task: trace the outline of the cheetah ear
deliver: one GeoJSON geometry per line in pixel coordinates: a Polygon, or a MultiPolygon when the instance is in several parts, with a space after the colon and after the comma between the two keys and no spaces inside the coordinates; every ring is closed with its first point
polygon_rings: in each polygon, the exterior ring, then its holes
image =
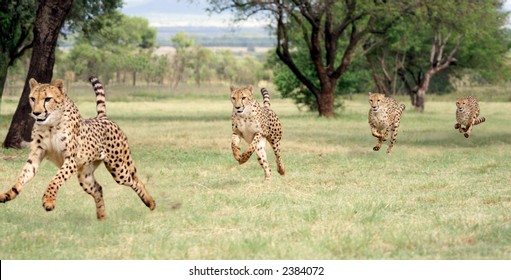
{"type": "Polygon", "coordinates": [[[369,92],[369,95],[373,94],[371,93],[373,92],[369,92]]]}
{"type": "Polygon", "coordinates": [[[51,83],[51,85],[57,87],[64,95],[65,93],[64,84],[63,80],[59,79],[55,80],[51,83]]]}
{"type": "Polygon", "coordinates": [[[250,92],[253,92],[253,85],[251,84],[249,84],[247,88],[250,92]]]}
{"type": "Polygon", "coordinates": [[[235,87],[231,85],[230,88],[231,93],[235,91],[235,87]]]}
{"type": "Polygon", "coordinates": [[[36,87],[39,83],[33,78],[32,77],[29,81],[29,85],[31,90],[36,87]]]}

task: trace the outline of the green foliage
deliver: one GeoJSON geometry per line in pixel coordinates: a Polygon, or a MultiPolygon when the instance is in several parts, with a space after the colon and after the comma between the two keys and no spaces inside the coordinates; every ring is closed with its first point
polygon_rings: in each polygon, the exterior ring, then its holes
{"type": "Polygon", "coordinates": [[[117,13],[115,17],[103,16],[98,17],[95,21],[102,21],[103,28],[95,34],[89,34],[81,33],[75,39],[75,43],[69,54],[62,67],[69,71],[74,72],[78,78],[85,79],[90,75],[94,73],[103,77],[103,82],[107,84],[115,72],[128,71],[135,73],[143,71],[152,66],[150,52],[144,51],[153,47],[156,41],[156,29],[150,28],[147,20],[139,17],[130,17],[117,13]]]}
{"type": "Polygon", "coordinates": [[[74,0],[72,8],[67,17],[66,33],[81,32],[86,36],[95,36],[97,32],[105,28],[112,28],[118,18],[119,14],[117,10],[123,6],[123,0],[74,0]],[[109,21],[103,20],[109,17],[109,21]]]}
{"type": "Polygon", "coordinates": [[[203,81],[212,81],[214,78],[234,84],[244,85],[251,84],[256,84],[263,76],[262,63],[247,55],[241,57],[237,57],[228,49],[222,49],[217,51],[213,51],[197,44],[194,37],[183,32],[179,32],[170,38],[176,50],[173,60],[173,66],[174,88],[180,81],[186,81],[190,76],[199,87],[203,81]]]}
{"type": "MultiPolygon", "coordinates": [[[[313,93],[300,82],[287,66],[286,66],[275,56],[274,51],[270,51],[267,56],[265,67],[273,71],[273,82],[283,97],[292,99],[299,108],[303,108],[310,111],[317,112],[318,110],[317,100],[313,93]]],[[[334,92],[336,99],[334,106],[337,110],[342,107],[342,102],[339,97],[344,94],[372,91],[371,74],[362,56],[356,56],[350,67],[349,71],[341,77],[334,92]]],[[[296,51],[295,57],[295,62],[301,68],[303,73],[319,88],[319,80],[316,76],[314,66],[308,62],[307,56],[304,49],[302,48],[296,51]]]]}
{"type": "Polygon", "coordinates": [[[176,51],[181,51],[186,49],[194,45],[194,41],[193,37],[183,32],[179,32],[172,36],[171,39],[172,45],[175,47],[176,51]]]}
{"type": "Polygon", "coordinates": [[[437,65],[452,52],[456,61],[447,68],[436,73],[429,90],[436,92],[443,92],[451,90],[453,86],[450,81],[452,77],[460,77],[461,73],[466,74],[469,68],[478,81],[494,82],[508,80],[509,69],[506,69],[504,56],[508,48],[505,43],[510,39],[504,27],[509,14],[501,9],[502,3],[498,1],[449,1],[429,0],[423,2],[408,13],[403,14],[402,18],[393,25],[384,33],[373,33],[368,42],[374,43],[373,49],[366,54],[370,56],[377,56],[384,58],[386,71],[394,74],[401,68],[406,75],[406,80],[413,86],[420,87],[422,80],[418,78],[429,70],[432,66],[430,61],[434,38],[436,38],[435,55],[432,64],[437,65]],[[441,59],[436,59],[439,53],[440,43],[445,40],[441,59]],[[456,52],[456,43],[459,38],[461,42],[456,52]]]}
{"type": "Polygon", "coordinates": [[[2,56],[2,63],[8,63],[17,56],[20,48],[29,43],[24,41],[30,41],[33,25],[36,6],[35,5],[34,0],[21,0],[17,1],[3,1],[0,5],[0,53],[2,56]]]}

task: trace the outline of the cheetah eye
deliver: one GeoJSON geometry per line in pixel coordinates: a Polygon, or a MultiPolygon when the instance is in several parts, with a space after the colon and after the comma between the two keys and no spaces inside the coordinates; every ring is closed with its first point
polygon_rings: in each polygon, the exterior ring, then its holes
{"type": "Polygon", "coordinates": [[[51,97],[46,97],[44,100],[44,102],[49,102],[51,99],[51,97]]]}
{"type": "Polygon", "coordinates": [[[35,102],[35,98],[34,97],[30,97],[30,100],[33,102],[35,102]]]}
{"type": "Polygon", "coordinates": [[[245,100],[247,98],[244,96],[243,95],[242,100],[245,100]]]}

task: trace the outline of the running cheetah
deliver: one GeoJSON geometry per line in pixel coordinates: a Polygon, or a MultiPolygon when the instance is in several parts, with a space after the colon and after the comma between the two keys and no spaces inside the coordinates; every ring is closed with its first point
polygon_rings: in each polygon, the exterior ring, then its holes
{"type": "Polygon", "coordinates": [[[282,129],[280,121],[277,115],[270,108],[270,99],[268,91],[264,88],[261,89],[263,100],[263,108],[253,97],[253,86],[249,85],[245,88],[240,88],[230,87],[231,95],[231,100],[233,105],[232,116],[232,143],[231,145],[234,158],[241,164],[246,163],[255,150],[258,157],[258,161],[264,171],[266,181],[271,178],[271,171],[267,160],[265,148],[267,140],[274,150],[279,174],[284,175],[285,171],[280,152],[280,142],[282,134],[282,129]],[[249,145],[245,152],[241,154],[239,146],[242,137],[249,145]]]}
{"type": "Polygon", "coordinates": [[[378,143],[374,146],[373,150],[376,151],[380,150],[382,142],[386,140],[390,130],[391,136],[390,134],[391,140],[386,153],[390,155],[398,134],[398,127],[399,129],[401,115],[405,108],[404,103],[398,106],[396,101],[392,98],[380,93],[369,93],[369,102],[371,105],[369,112],[368,118],[371,129],[372,135],[378,139],[378,143]]]}
{"type": "Polygon", "coordinates": [[[65,92],[63,80],[56,80],[49,84],[39,83],[33,78],[29,81],[31,91],[29,96],[31,109],[31,116],[35,119],[29,156],[21,174],[12,188],[8,191],[0,195],[0,202],[4,203],[16,198],[24,187],[35,175],[42,161],[46,158],[55,164],[60,169],[49,184],[43,197],[42,204],[47,211],[54,210],[59,187],[73,175],[77,175],[81,188],[95,199],[97,219],[102,220],[106,218],[102,187],[95,179],[93,173],[102,161],[116,182],[130,187],[135,191],[147,207],[153,211],[155,203],[138,177],[125,134],[115,123],[106,117],[105,94],[102,86],[96,77],[90,77],[90,81],[96,93],[96,104],[97,116],[89,119],[83,119],[74,103],[65,92]]]}
{"type": "Polygon", "coordinates": [[[473,126],[485,122],[485,117],[478,118],[480,111],[479,104],[476,98],[472,96],[466,96],[468,97],[458,98],[456,102],[457,109],[456,112],[456,119],[457,121],[454,128],[459,130],[460,133],[464,133],[464,135],[467,139],[470,136],[473,126]]]}

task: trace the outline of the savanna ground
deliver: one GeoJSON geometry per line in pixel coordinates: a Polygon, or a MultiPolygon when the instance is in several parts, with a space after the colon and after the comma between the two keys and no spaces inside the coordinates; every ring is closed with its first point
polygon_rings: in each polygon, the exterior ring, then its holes
{"type": "MultiPolygon", "coordinates": [[[[282,100],[272,91],[272,107],[280,117],[284,128],[282,150],[287,173],[283,178],[277,173],[272,150],[267,148],[273,173],[271,182],[263,183],[263,173],[254,155],[246,164],[239,166],[230,152],[231,114],[228,87],[183,88],[171,94],[168,89],[143,87],[132,89],[107,88],[107,112],[127,133],[139,174],[157,203],[156,209],[150,212],[131,189],[116,184],[102,165],[96,172],[97,179],[104,187],[107,221],[96,221],[94,203],[73,178],[60,189],[55,211],[47,213],[40,204],[45,188],[57,169],[49,161],[42,165],[38,174],[14,201],[0,205],[0,259],[511,259],[511,96],[502,89],[497,94],[493,89],[460,92],[445,96],[429,96],[424,113],[413,112],[406,96],[397,99],[408,107],[403,116],[399,136],[392,156],[386,155],[387,142],[378,153],[371,151],[377,140],[371,136],[367,122],[367,94],[354,95],[352,100],[345,98],[343,110],[333,119],[318,118],[315,113],[301,112],[288,100],[282,100]],[[455,97],[470,93],[480,96],[482,114],[488,121],[474,128],[472,136],[466,140],[455,128],[455,97]]],[[[27,150],[0,149],[0,189],[5,192],[14,183],[26,160],[27,150]]],[[[94,94],[88,86],[82,85],[71,89],[69,94],[76,102],[85,118],[95,115],[94,94]]],[[[0,140],[4,138],[18,98],[8,97],[3,100],[0,118],[0,140]]],[[[255,98],[261,100],[258,90],[255,98]]]]}

